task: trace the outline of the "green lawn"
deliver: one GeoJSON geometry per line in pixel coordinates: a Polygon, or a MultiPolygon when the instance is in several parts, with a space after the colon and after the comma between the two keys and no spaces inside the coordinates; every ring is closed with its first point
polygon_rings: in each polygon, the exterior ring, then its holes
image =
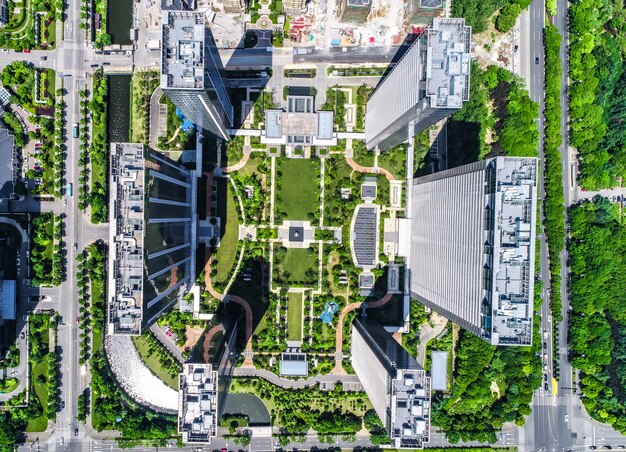
{"type": "Polygon", "coordinates": [[[56,21],[54,20],[49,23],[49,24],[47,28],[48,36],[46,39],[48,43],[49,43],[51,47],[56,47],[56,21]]]}
{"type": "Polygon", "coordinates": [[[317,280],[318,273],[317,253],[310,255],[307,249],[295,248],[288,248],[283,258],[276,256],[275,260],[275,264],[281,270],[287,272],[286,282],[290,284],[299,285],[304,282],[308,285],[314,284],[317,280]],[[314,274],[306,275],[309,269],[313,270],[314,274]]]}
{"type": "Polygon", "coordinates": [[[320,203],[319,188],[319,183],[316,178],[320,173],[319,160],[303,159],[288,159],[281,163],[280,167],[282,175],[278,188],[280,195],[280,200],[276,206],[276,219],[303,220],[310,219],[308,214],[318,215],[320,203]]]}
{"type": "Polygon", "coordinates": [[[288,293],[287,316],[287,341],[302,341],[302,336],[303,306],[302,293],[295,293],[292,292],[288,293]]]}
{"type": "Polygon", "coordinates": [[[149,349],[148,340],[143,336],[136,336],[132,338],[134,344],[142,359],[151,372],[157,376],[161,380],[173,389],[178,390],[178,376],[172,378],[169,373],[163,371],[163,370],[156,353],[149,354],[149,349]]]}
{"type": "Polygon", "coordinates": [[[44,413],[38,417],[29,419],[26,431],[29,432],[42,432],[46,430],[48,422],[48,419],[45,413],[45,409],[48,404],[48,389],[46,383],[41,384],[37,382],[38,377],[42,375],[46,376],[48,368],[47,360],[44,358],[43,360],[32,367],[31,372],[31,390],[33,389],[43,409],[44,413]]]}
{"type": "Polygon", "coordinates": [[[217,263],[214,267],[217,272],[215,276],[215,282],[224,282],[227,278],[231,269],[235,265],[238,237],[238,217],[236,203],[237,202],[230,189],[224,186],[226,199],[226,216],[222,215],[222,225],[224,228],[224,217],[226,220],[224,234],[217,249],[215,256],[217,263]]]}

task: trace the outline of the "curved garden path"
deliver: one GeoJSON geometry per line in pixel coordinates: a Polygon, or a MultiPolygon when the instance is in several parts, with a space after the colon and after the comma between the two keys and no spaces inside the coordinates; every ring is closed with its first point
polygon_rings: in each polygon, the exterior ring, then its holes
{"type": "Polygon", "coordinates": [[[342,355],[343,329],[343,322],[346,315],[350,312],[361,307],[365,304],[368,309],[379,308],[386,304],[392,297],[392,293],[388,293],[380,299],[370,302],[355,302],[350,304],[343,308],[339,316],[336,331],[336,342],[335,365],[331,373],[335,375],[345,375],[346,373],[343,368],[341,360],[336,358],[342,355]]]}
{"type": "Polygon", "coordinates": [[[387,169],[379,167],[365,167],[358,164],[351,158],[346,157],[346,161],[350,167],[359,172],[371,174],[382,174],[390,181],[395,180],[395,178],[387,169]]]}
{"type": "MultiPolygon", "coordinates": [[[[210,264],[210,251],[208,247],[205,248],[206,262],[204,269],[205,273],[205,289],[215,298],[223,302],[229,300],[239,305],[244,309],[246,318],[246,349],[243,367],[254,367],[252,360],[252,347],[253,319],[253,314],[249,303],[244,299],[236,295],[225,295],[220,293],[212,286],[210,264]]],[[[205,338],[205,348],[207,343],[205,338]]]]}
{"type": "Polygon", "coordinates": [[[244,167],[248,161],[250,157],[250,156],[249,152],[248,154],[244,154],[242,158],[236,163],[227,167],[223,168],[223,172],[226,173],[236,172],[237,171],[244,167]]]}
{"type": "Polygon", "coordinates": [[[212,328],[205,336],[203,347],[203,353],[204,361],[208,363],[209,357],[209,350],[211,341],[214,336],[218,333],[223,333],[226,331],[221,323],[212,328]]]}

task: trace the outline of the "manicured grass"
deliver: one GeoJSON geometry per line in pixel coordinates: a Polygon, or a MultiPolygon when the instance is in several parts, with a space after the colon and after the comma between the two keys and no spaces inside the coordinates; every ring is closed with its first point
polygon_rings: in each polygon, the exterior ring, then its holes
{"type": "Polygon", "coordinates": [[[56,47],[57,42],[56,39],[56,21],[52,20],[49,24],[47,28],[48,33],[48,37],[46,39],[50,45],[49,49],[51,47],[56,47]]]}
{"type": "Polygon", "coordinates": [[[150,354],[148,342],[144,336],[136,336],[132,338],[134,344],[142,359],[151,372],[157,376],[162,381],[172,388],[178,390],[178,377],[173,377],[168,373],[163,371],[163,370],[156,353],[150,354]]]}
{"type": "Polygon", "coordinates": [[[288,293],[287,316],[287,341],[301,341],[302,339],[303,302],[301,293],[295,293],[292,292],[288,293]]]}
{"type": "Polygon", "coordinates": [[[288,159],[281,163],[280,167],[282,172],[282,175],[278,189],[280,192],[280,202],[276,203],[277,218],[293,220],[307,220],[309,213],[316,214],[319,210],[320,203],[319,190],[319,183],[316,178],[319,174],[319,161],[307,159],[288,159]]]}
{"type": "Polygon", "coordinates": [[[289,276],[286,278],[288,283],[313,282],[317,281],[317,254],[310,255],[307,249],[295,248],[289,248],[283,258],[280,262],[275,261],[275,265],[279,266],[283,270],[288,272],[289,276]],[[309,269],[315,270],[315,278],[312,278],[306,274],[309,269]]]}
{"type": "Polygon", "coordinates": [[[228,276],[231,269],[235,264],[238,238],[238,219],[236,203],[237,202],[230,189],[224,187],[226,199],[226,213],[225,217],[222,214],[222,224],[224,228],[224,217],[226,220],[224,234],[217,249],[215,256],[217,263],[214,267],[217,272],[215,276],[215,281],[220,282],[224,282],[228,276]]]}
{"type": "Polygon", "coordinates": [[[47,376],[48,364],[45,358],[43,360],[32,367],[31,372],[31,390],[33,389],[41,405],[44,409],[44,413],[38,417],[29,419],[26,431],[29,432],[42,432],[46,430],[48,422],[48,419],[45,413],[45,408],[48,404],[48,391],[46,383],[40,384],[37,380],[40,375],[47,376]]]}

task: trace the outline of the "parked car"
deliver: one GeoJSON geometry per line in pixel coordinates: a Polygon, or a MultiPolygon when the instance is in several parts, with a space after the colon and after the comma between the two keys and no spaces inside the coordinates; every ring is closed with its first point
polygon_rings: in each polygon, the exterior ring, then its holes
{"type": "Polygon", "coordinates": [[[544,389],[545,391],[549,391],[549,387],[548,383],[545,383],[544,385],[544,389]]]}
{"type": "Polygon", "coordinates": [[[30,53],[31,52],[30,49],[24,49],[23,52],[26,53],[30,53]]]}

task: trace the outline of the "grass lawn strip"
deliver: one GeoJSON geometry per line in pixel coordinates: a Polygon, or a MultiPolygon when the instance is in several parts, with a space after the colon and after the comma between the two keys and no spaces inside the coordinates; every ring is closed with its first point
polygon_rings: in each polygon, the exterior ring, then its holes
{"type": "Polygon", "coordinates": [[[286,219],[293,220],[307,220],[307,214],[319,211],[320,200],[318,195],[319,189],[319,184],[316,180],[316,177],[319,173],[319,161],[307,159],[289,159],[281,163],[282,174],[279,188],[281,199],[277,207],[279,212],[286,212],[286,219]]]}
{"type": "Polygon", "coordinates": [[[229,274],[230,269],[235,265],[235,261],[237,249],[238,235],[238,217],[236,204],[237,202],[231,190],[227,190],[226,203],[226,222],[224,234],[217,249],[215,256],[217,263],[215,266],[216,273],[215,280],[218,282],[225,282],[229,274]]]}
{"type": "Polygon", "coordinates": [[[288,293],[287,318],[287,341],[302,341],[302,335],[303,306],[302,293],[290,292],[288,293]]]}

